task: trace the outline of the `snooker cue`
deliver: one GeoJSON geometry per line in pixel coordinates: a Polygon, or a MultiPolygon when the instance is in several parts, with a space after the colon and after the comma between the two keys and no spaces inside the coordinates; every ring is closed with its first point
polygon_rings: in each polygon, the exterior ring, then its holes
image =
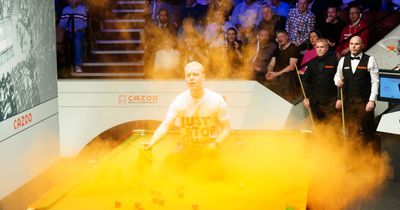
{"type": "Polygon", "coordinates": [[[343,89],[341,86],[340,91],[340,97],[342,104],[341,108],[342,122],[342,128],[343,138],[347,137],[346,136],[345,124],[344,111],[344,106],[343,89]]]}
{"type": "MultiPolygon", "coordinates": [[[[303,85],[299,72],[297,66],[297,64],[295,64],[295,68],[296,74],[300,83],[300,85],[304,99],[307,99],[305,91],[303,85]]],[[[307,108],[307,110],[309,114],[312,125],[314,130],[316,131],[315,123],[314,120],[313,116],[310,106],[310,104],[307,108]]]]}

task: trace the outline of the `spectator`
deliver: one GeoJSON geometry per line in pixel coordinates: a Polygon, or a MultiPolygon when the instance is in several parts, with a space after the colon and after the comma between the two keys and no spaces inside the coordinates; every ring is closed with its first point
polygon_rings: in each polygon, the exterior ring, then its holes
{"type": "Polygon", "coordinates": [[[336,73],[337,61],[336,56],[328,54],[329,46],[327,40],[322,38],[316,41],[316,49],[317,57],[312,59],[307,65],[307,70],[304,74],[302,80],[306,97],[303,101],[305,107],[310,107],[313,114],[315,118],[319,121],[327,120],[334,115],[335,111],[335,105],[337,94],[337,89],[333,80],[335,73],[336,73]]]}
{"type": "Polygon", "coordinates": [[[208,75],[210,76],[223,78],[227,76],[228,72],[228,66],[227,57],[222,55],[226,55],[225,50],[225,32],[228,28],[232,27],[229,22],[224,22],[224,16],[222,11],[215,11],[213,15],[213,22],[208,25],[205,31],[204,37],[205,41],[209,48],[208,58],[210,63],[207,69],[209,71],[208,75]]]}
{"type": "Polygon", "coordinates": [[[338,13],[338,9],[339,8],[330,6],[327,10],[327,16],[324,22],[320,25],[319,29],[321,32],[323,37],[327,39],[330,46],[331,47],[335,47],[339,42],[340,36],[343,29],[345,25],[343,21],[339,18],[338,13]]]}
{"type": "Polygon", "coordinates": [[[219,11],[223,11],[224,16],[226,20],[229,20],[230,13],[232,12],[233,4],[229,1],[223,0],[225,1],[219,0],[210,0],[209,7],[209,12],[219,11]]]}
{"type": "Polygon", "coordinates": [[[164,9],[160,9],[158,12],[158,16],[156,20],[157,21],[152,24],[146,24],[145,28],[146,48],[145,59],[149,61],[148,64],[152,64],[155,62],[151,61],[155,58],[155,53],[162,48],[160,48],[159,40],[164,37],[167,36],[171,36],[175,37],[177,34],[177,30],[175,26],[176,25],[171,24],[169,20],[169,16],[168,11],[164,9]]]}
{"type": "Polygon", "coordinates": [[[257,28],[257,30],[260,30],[262,28],[275,29],[275,17],[273,12],[271,8],[266,6],[263,6],[262,9],[262,19],[258,25],[257,28]]]}
{"type": "Polygon", "coordinates": [[[189,34],[193,34],[197,33],[197,34],[199,37],[204,35],[204,27],[197,21],[191,18],[187,18],[189,19],[184,19],[181,26],[178,31],[178,38],[184,37],[188,35],[189,34]]]}
{"type": "Polygon", "coordinates": [[[258,23],[260,22],[262,17],[261,12],[261,8],[259,4],[253,0],[245,0],[245,2],[240,3],[236,5],[233,11],[231,19],[231,23],[238,29],[241,37],[244,34],[246,30],[253,30],[258,23]]]}
{"type": "Polygon", "coordinates": [[[374,125],[374,113],[375,103],[378,94],[379,78],[378,72],[379,70],[375,58],[362,52],[364,46],[360,36],[355,36],[350,39],[349,44],[350,53],[344,57],[341,58],[337,67],[337,71],[334,78],[335,84],[339,87],[343,88],[344,102],[339,99],[336,103],[336,108],[340,109],[343,104],[345,111],[345,119],[349,134],[352,138],[360,134],[363,138],[364,142],[367,143],[373,139],[375,130],[374,125]]]}
{"type": "Polygon", "coordinates": [[[288,18],[289,10],[289,4],[288,4],[285,2],[278,0],[271,0],[271,7],[276,14],[280,16],[285,17],[286,20],[288,18]]]}
{"type": "Polygon", "coordinates": [[[308,1],[306,0],[299,0],[297,4],[297,7],[295,8],[290,9],[290,10],[286,24],[286,30],[289,34],[289,41],[293,43],[297,46],[299,46],[305,43],[308,38],[310,32],[314,29],[315,25],[315,16],[309,11],[308,10],[308,1]]]}
{"type": "Polygon", "coordinates": [[[315,30],[314,30],[310,33],[309,38],[309,40],[307,44],[308,45],[306,50],[302,58],[301,63],[300,73],[304,73],[307,67],[307,63],[314,58],[317,57],[316,44],[318,39],[321,38],[321,34],[319,31],[315,30]]]}
{"type": "Polygon", "coordinates": [[[260,30],[262,28],[273,29],[274,31],[283,30],[285,26],[285,24],[279,15],[278,17],[271,8],[271,7],[264,6],[262,9],[262,19],[260,23],[258,24],[257,29],[258,30],[260,30]]]}
{"type": "Polygon", "coordinates": [[[350,23],[346,26],[343,29],[341,34],[339,43],[340,43],[336,50],[337,57],[338,59],[343,56],[344,56],[349,53],[349,44],[348,40],[354,35],[356,34],[362,38],[364,44],[364,48],[368,46],[369,36],[369,31],[370,30],[366,29],[365,30],[366,24],[362,19],[362,15],[359,7],[355,6],[354,6],[350,8],[349,15],[350,23]],[[359,31],[363,30],[361,33],[359,31]]]}
{"type": "Polygon", "coordinates": [[[341,1],[342,0],[313,0],[313,2],[311,6],[311,10],[314,15],[315,15],[316,21],[316,25],[317,27],[324,23],[325,22],[325,18],[326,12],[329,7],[333,7],[337,8],[340,7],[341,1]]]}
{"type": "Polygon", "coordinates": [[[160,9],[158,12],[158,13],[155,23],[154,21],[156,28],[160,31],[156,32],[160,34],[159,35],[167,33],[173,36],[176,36],[177,32],[177,29],[175,25],[171,23],[169,14],[167,10],[165,9],[160,9]]]}
{"type": "Polygon", "coordinates": [[[267,87],[282,97],[291,102],[295,97],[299,96],[299,89],[297,85],[297,77],[295,71],[295,67],[300,55],[299,50],[297,46],[289,42],[289,36],[288,32],[284,31],[278,31],[276,36],[279,47],[275,49],[273,56],[267,68],[267,73],[265,76],[267,81],[266,84],[267,87]]]}
{"type": "Polygon", "coordinates": [[[204,19],[206,15],[207,11],[207,7],[203,5],[197,3],[196,0],[186,0],[186,4],[184,5],[183,6],[181,10],[181,15],[180,22],[187,18],[191,18],[195,20],[194,21],[201,25],[205,24],[204,23],[204,19]]]}
{"type": "Polygon", "coordinates": [[[239,32],[239,37],[242,42],[243,46],[247,48],[249,47],[252,48],[252,46],[257,42],[256,31],[255,33],[256,29],[254,28],[247,28],[243,29],[242,27],[242,33],[239,32]]]}
{"type": "Polygon", "coordinates": [[[231,72],[231,76],[235,77],[240,76],[240,74],[239,70],[241,69],[243,62],[242,46],[242,42],[238,39],[238,35],[236,29],[232,27],[228,29],[226,35],[227,33],[226,46],[227,60],[229,65],[228,66],[231,72]]]}
{"type": "Polygon", "coordinates": [[[153,78],[176,78],[179,72],[175,72],[179,69],[180,56],[180,52],[176,49],[175,48],[174,37],[167,37],[168,38],[164,38],[161,47],[162,48],[155,53],[154,64],[153,78]]]}
{"type": "Polygon", "coordinates": [[[224,34],[226,33],[227,29],[233,27],[230,22],[224,20],[224,16],[222,11],[215,11],[213,15],[213,19],[210,24],[207,25],[204,34],[205,43],[209,44],[211,48],[212,47],[217,47],[217,46],[221,47],[225,45],[224,34]]]}
{"type": "Polygon", "coordinates": [[[150,8],[151,18],[153,22],[159,22],[159,11],[161,10],[165,10],[168,15],[169,24],[174,24],[176,28],[177,25],[176,14],[172,6],[173,5],[171,5],[163,0],[153,0],[150,4],[150,8]]]}
{"type": "Polygon", "coordinates": [[[79,2],[81,0],[69,0],[69,5],[63,9],[61,18],[60,23],[60,27],[64,29],[68,33],[68,37],[70,42],[73,46],[73,61],[74,71],[78,73],[82,71],[81,66],[83,62],[83,43],[85,36],[85,31],[87,27],[87,8],[79,2]]]}
{"type": "Polygon", "coordinates": [[[277,46],[273,41],[272,43],[273,34],[272,30],[269,30],[265,28],[261,28],[258,32],[258,34],[257,38],[258,38],[255,48],[256,48],[255,53],[255,54],[252,60],[253,72],[253,79],[258,80],[256,81],[262,82],[265,78],[267,67],[270,62],[274,52],[277,46]]]}

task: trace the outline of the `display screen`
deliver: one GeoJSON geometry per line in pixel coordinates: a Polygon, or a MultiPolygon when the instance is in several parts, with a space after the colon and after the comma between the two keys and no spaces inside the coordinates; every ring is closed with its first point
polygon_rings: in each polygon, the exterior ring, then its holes
{"type": "Polygon", "coordinates": [[[379,100],[384,101],[399,102],[400,104],[400,72],[392,71],[386,71],[384,72],[380,72],[379,95],[379,100]]]}
{"type": "Polygon", "coordinates": [[[57,72],[56,68],[54,12],[54,1],[32,0],[0,0],[0,122],[12,117],[52,99],[57,97],[57,72]]]}

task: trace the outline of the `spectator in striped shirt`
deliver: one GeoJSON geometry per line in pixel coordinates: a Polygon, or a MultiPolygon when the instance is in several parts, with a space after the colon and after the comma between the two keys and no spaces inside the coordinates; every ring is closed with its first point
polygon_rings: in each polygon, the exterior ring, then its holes
{"type": "Polygon", "coordinates": [[[81,4],[80,0],[69,0],[69,5],[63,9],[62,14],[60,21],[60,27],[64,29],[67,33],[70,42],[73,46],[73,64],[75,72],[82,72],[81,66],[83,62],[83,43],[85,35],[85,31],[87,27],[87,8],[82,4],[81,4]]]}

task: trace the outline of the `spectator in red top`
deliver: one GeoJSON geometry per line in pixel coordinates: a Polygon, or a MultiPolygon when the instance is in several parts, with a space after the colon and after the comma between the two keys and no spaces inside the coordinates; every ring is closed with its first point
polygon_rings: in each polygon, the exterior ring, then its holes
{"type": "Polygon", "coordinates": [[[368,46],[369,36],[369,30],[364,30],[366,26],[366,22],[362,20],[362,15],[359,7],[355,6],[352,6],[349,11],[349,17],[350,21],[349,25],[345,26],[342,31],[340,38],[339,44],[336,50],[336,55],[338,59],[345,55],[349,53],[349,41],[350,37],[354,35],[360,31],[363,30],[362,32],[356,35],[360,36],[364,43],[364,46],[368,46]]]}

